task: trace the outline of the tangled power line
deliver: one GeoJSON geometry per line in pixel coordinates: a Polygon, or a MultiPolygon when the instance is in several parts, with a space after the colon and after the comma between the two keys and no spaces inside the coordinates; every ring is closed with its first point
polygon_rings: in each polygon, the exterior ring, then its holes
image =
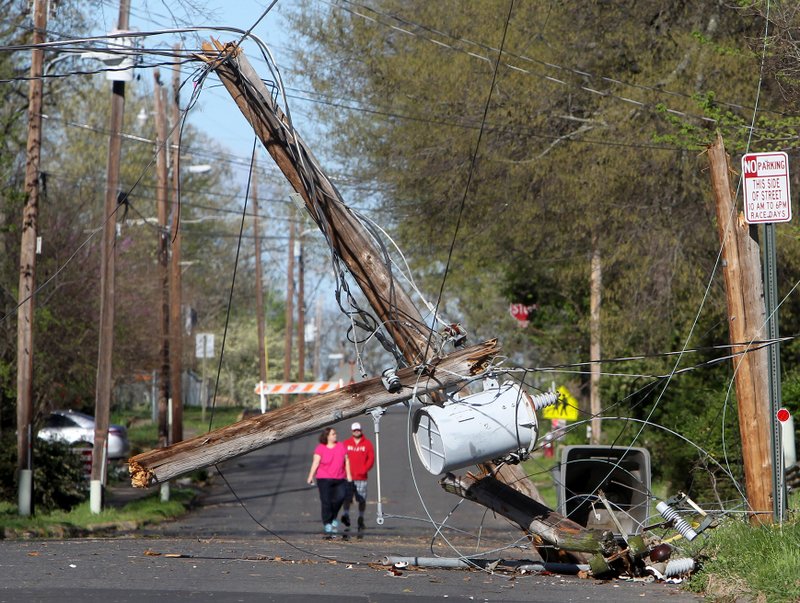
{"type": "MultiPolygon", "coordinates": [[[[719,264],[719,255],[714,270],[710,276],[708,286],[694,323],[687,336],[682,350],[649,356],[633,356],[593,361],[604,364],[613,363],[621,363],[650,358],[677,356],[672,369],[668,374],[647,374],[616,372],[603,374],[623,377],[652,379],[652,381],[638,391],[648,390],[648,396],[661,386],[654,403],[645,419],[609,416],[605,414],[624,403],[624,399],[608,406],[600,417],[588,417],[570,426],[567,431],[572,431],[594,418],[606,421],[619,421],[638,425],[638,431],[627,446],[621,445],[629,451],[640,438],[645,427],[662,430],[690,445],[719,468],[732,482],[741,495],[744,502],[734,503],[734,506],[744,506],[746,499],[737,478],[731,469],[726,449],[724,464],[717,462],[710,453],[699,445],[690,441],[676,431],[652,421],[652,416],[662,399],[671,380],[679,374],[708,367],[739,357],[748,352],[794,339],[794,336],[771,340],[746,342],[749,349],[745,352],[736,352],[701,362],[689,367],[678,368],[684,356],[689,353],[737,347],[742,344],[734,344],[692,349],[688,347],[714,278],[719,264]]],[[[372,339],[379,339],[383,346],[393,352],[396,358],[400,356],[396,344],[392,344],[385,336],[379,334],[384,325],[371,312],[361,307],[351,291],[346,268],[342,266],[341,259],[336,253],[330,240],[331,236],[328,225],[321,221],[317,223],[328,241],[331,254],[331,262],[336,281],[336,298],[342,311],[351,323],[348,338],[354,347],[357,357],[364,353],[361,348],[371,343],[372,339]],[[367,334],[362,337],[356,333],[358,329],[367,334]]],[[[172,66],[174,57],[182,58],[184,64],[189,64],[200,50],[185,49],[179,52],[169,49],[151,48],[133,49],[123,44],[116,44],[114,40],[123,36],[113,35],[68,39],[45,43],[37,47],[60,52],[77,53],[101,49],[107,53],[148,58],[147,62],[142,62],[138,67],[151,68],[167,65],[172,66]]],[[[297,140],[292,123],[288,99],[291,97],[283,85],[278,67],[268,47],[252,33],[253,29],[275,4],[274,1],[248,30],[224,27],[192,27],[136,32],[144,39],[163,35],[190,34],[198,35],[203,32],[210,32],[236,34],[240,36],[239,43],[246,38],[256,42],[262,54],[262,58],[269,67],[277,96],[283,99],[285,113],[288,119],[285,133],[289,140],[297,140]]],[[[502,60],[504,55],[528,63],[539,63],[548,68],[566,70],[583,77],[597,78],[605,82],[617,85],[630,85],[615,79],[597,76],[538,61],[525,56],[511,54],[504,50],[504,42],[496,49],[487,45],[483,45],[464,39],[458,39],[454,41],[480,47],[485,51],[497,55],[494,67],[492,86],[489,92],[482,120],[477,124],[453,123],[453,125],[478,130],[478,136],[470,170],[471,177],[481,139],[485,131],[491,131],[492,127],[487,121],[488,110],[497,71],[501,66],[510,69],[550,80],[561,85],[570,86],[575,84],[547,75],[543,76],[521,67],[502,60]]],[[[413,31],[406,26],[412,25],[431,34],[443,33],[416,23],[405,21],[398,17],[379,12],[357,3],[348,1],[345,3],[358,9],[345,9],[362,18],[368,19],[385,26],[389,26],[405,34],[415,36],[459,52],[466,52],[479,60],[490,60],[488,56],[465,50],[422,35],[417,31],[413,31]],[[407,27],[388,25],[364,14],[368,10],[382,17],[394,19],[407,27]]],[[[389,246],[384,244],[383,239],[388,236],[382,229],[371,223],[363,216],[358,216],[361,223],[371,234],[375,242],[379,244],[385,262],[391,265],[391,274],[400,276],[413,285],[416,294],[422,299],[422,294],[413,282],[413,278],[406,262],[395,262],[389,246]]],[[[585,374],[583,369],[592,363],[582,362],[548,367],[526,368],[521,367],[505,368],[498,366],[492,367],[492,371],[509,377],[531,387],[536,387],[526,381],[526,376],[535,372],[580,374],[585,374]]],[[[211,71],[211,67],[205,66],[197,69],[188,78],[184,79],[182,86],[191,83],[192,87],[190,99],[181,111],[181,118],[178,124],[172,125],[182,130],[188,113],[198,101],[207,77],[211,71]]],[[[458,242],[458,226],[456,226],[438,296],[435,305],[425,301],[430,312],[429,320],[437,324],[447,324],[445,320],[439,316],[439,307],[445,292],[446,277],[449,269],[453,250],[458,242]]],[[[277,538],[308,554],[325,557],[314,551],[305,549],[289,542],[253,517],[244,502],[236,494],[233,488],[218,467],[220,474],[247,513],[264,529],[277,538]]],[[[244,220],[247,213],[247,193],[241,214],[242,224],[239,231],[237,252],[230,289],[230,295],[227,309],[229,318],[241,243],[244,237],[243,230],[244,220]]],[[[444,538],[443,530],[446,526],[447,518],[440,522],[435,521],[427,509],[414,477],[414,482],[423,508],[428,518],[423,520],[430,523],[436,529],[433,539],[440,537],[444,538]]],[[[587,86],[579,86],[583,90],[644,108],[652,108],[641,101],[597,90],[587,86]]],[[[92,234],[81,243],[63,265],[46,281],[37,287],[35,295],[48,285],[76,256],[80,250],[86,246],[95,234],[92,234]]],[[[395,118],[416,119],[418,117],[386,112],[366,107],[341,106],[347,109],[362,111],[372,114],[395,118]]],[[[103,68],[90,70],[77,70],[55,75],[43,76],[58,78],[93,75],[114,69],[103,68]]],[[[298,151],[298,160],[300,164],[312,164],[316,161],[307,155],[297,146],[293,147],[298,151]]],[[[35,45],[19,45],[3,48],[3,52],[21,52],[31,50],[35,45]]],[[[311,190],[315,189],[316,184],[310,170],[303,172],[305,183],[311,190]]],[[[222,353],[220,357],[212,406],[212,417],[222,365],[222,353]]],[[[231,155],[227,160],[252,168],[252,153],[249,162],[231,155]]],[[[758,110],[758,96],[753,111],[753,121],[748,130],[751,138],[755,129],[755,117],[758,110]]],[[[513,6],[512,0],[505,23],[503,41],[512,18],[513,6]]],[[[709,120],[710,118],[669,110],[673,113],[692,119],[709,120]]],[[[21,76],[0,81],[0,83],[26,82],[27,77],[21,76]]],[[[677,94],[630,84],[631,87],[664,94],[677,94]]],[[[130,135],[131,140],[153,144],[154,141],[130,135]]],[[[130,188],[128,195],[141,183],[144,172],[130,188]]],[[[461,206],[462,210],[468,193],[470,180],[468,179],[461,206]]],[[[459,557],[466,559],[466,555],[451,545],[459,557]]],[[[223,351],[228,324],[227,318],[223,338],[223,351]]],[[[645,396],[635,404],[641,405],[649,398],[645,396]]],[[[726,424],[722,420],[723,443],[726,424]]],[[[610,142],[597,141],[593,144],[613,144],[610,142]]],[[[730,387],[725,403],[726,410],[730,395],[730,387]]],[[[434,343],[429,340],[429,344],[440,347],[441,342],[434,343]]],[[[409,449],[409,469],[413,472],[409,449]]],[[[66,124],[75,127],[87,127],[86,125],[66,124]]],[[[515,541],[506,546],[516,546],[519,541],[515,541]]],[[[395,245],[397,251],[402,258],[402,251],[395,245]]],[[[6,315],[0,321],[5,321],[11,315],[6,315]]],[[[730,105],[741,110],[741,105],[730,105]]],[[[341,9],[341,4],[331,5],[341,9]]],[[[328,103],[329,100],[314,101],[328,103]]],[[[150,169],[153,162],[144,169],[150,169]]],[[[654,497],[650,491],[647,496],[654,497]]],[[[110,219],[116,219],[114,213],[110,219]]],[[[450,126],[447,122],[439,122],[450,126]]],[[[795,284],[792,291],[799,285],[795,284]]],[[[249,194],[249,180],[247,190],[249,194]]]]}

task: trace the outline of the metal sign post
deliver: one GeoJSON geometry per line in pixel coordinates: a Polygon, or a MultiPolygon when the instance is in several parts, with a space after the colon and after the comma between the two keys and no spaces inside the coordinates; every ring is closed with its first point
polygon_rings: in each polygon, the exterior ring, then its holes
{"type": "Polygon", "coordinates": [[[772,466],[773,470],[773,506],[774,518],[779,524],[783,523],[786,506],[786,492],[784,474],[784,462],[781,438],[781,426],[777,416],[782,404],[779,332],[777,305],[776,249],[774,224],[764,224],[764,245],[763,250],[765,307],[767,318],[767,336],[771,343],[768,348],[768,358],[771,428],[771,442],[773,454],[772,466]]]}

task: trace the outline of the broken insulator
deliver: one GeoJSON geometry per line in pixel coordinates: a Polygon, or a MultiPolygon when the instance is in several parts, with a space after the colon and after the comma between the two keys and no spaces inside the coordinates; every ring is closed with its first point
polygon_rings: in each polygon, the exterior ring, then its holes
{"type": "Polygon", "coordinates": [[[695,567],[695,562],[693,558],[679,558],[677,559],[672,559],[667,562],[664,574],[665,577],[670,577],[681,576],[693,571],[695,567]]]}
{"type": "Polygon", "coordinates": [[[386,390],[390,393],[398,393],[402,388],[402,384],[394,368],[388,368],[383,371],[381,378],[383,384],[386,390]]]}
{"type": "Polygon", "coordinates": [[[661,501],[656,506],[656,508],[661,515],[668,521],[673,522],[675,528],[687,541],[691,541],[697,537],[697,532],[683,519],[679,515],[676,510],[671,507],[665,502],[661,501]]]}

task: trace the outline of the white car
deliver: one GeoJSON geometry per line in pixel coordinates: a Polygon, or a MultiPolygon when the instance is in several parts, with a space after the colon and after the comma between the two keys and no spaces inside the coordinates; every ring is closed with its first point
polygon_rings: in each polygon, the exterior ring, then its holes
{"type": "MultiPolygon", "coordinates": [[[[91,446],[94,441],[95,422],[93,417],[79,412],[67,410],[63,411],[54,411],[46,418],[43,426],[38,433],[38,437],[50,441],[58,440],[70,444],[85,443],[91,446]]],[[[126,458],[129,453],[130,449],[126,428],[123,426],[111,424],[109,428],[108,437],[108,459],[126,458]]]]}

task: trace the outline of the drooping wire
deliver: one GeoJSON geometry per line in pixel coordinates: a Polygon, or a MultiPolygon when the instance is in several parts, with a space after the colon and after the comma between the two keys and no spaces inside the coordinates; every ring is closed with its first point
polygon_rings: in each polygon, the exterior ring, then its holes
{"type": "MultiPolygon", "coordinates": [[[[438,315],[438,308],[441,302],[452,257],[467,197],[477,161],[477,156],[479,149],[484,127],[496,81],[499,66],[514,6],[514,0],[511,0],[504,24],[500,49],[493,73],[489,92],[484,109],[481,127],[472,157],[470,168],[459,211],[437,300],[435,307],[434,316],[438,315]]],[[[407,446],[408,464],[414,486],[424,510],[432,524],[436,525],[418,488],[411,458],[411,405],[409,403],[407,417],[407,446]]],[[[480,569],[478,565],[474,563],[442,534],[443,541],[462,559],[471,566],[480,569]]],[[[423,361],[427,358],[432,342],[433,330],[426,339],[426,347],[422,356],[423,361]]],[[[422,377],[420,373],[416,382],[422,377]]]]}
{"type": "MultiPolygon", "coordinates": [[[[435,307],[434,316],[438,314],[438,310],[441,303],[458,235],[470,187],[477,163],[477,158],[492,97],[495,87],[498,72],[505,44],[515,0],[511,0],[505,22],[499,51],[494,67],[489,91],[484,108],[481,125],[472,155],[466,183],[462,197],[446,262],[435,307]]],[[[426,348],[422,359],[427,358],[431,343],[431,337],[427,337],[426,348]]]]}

